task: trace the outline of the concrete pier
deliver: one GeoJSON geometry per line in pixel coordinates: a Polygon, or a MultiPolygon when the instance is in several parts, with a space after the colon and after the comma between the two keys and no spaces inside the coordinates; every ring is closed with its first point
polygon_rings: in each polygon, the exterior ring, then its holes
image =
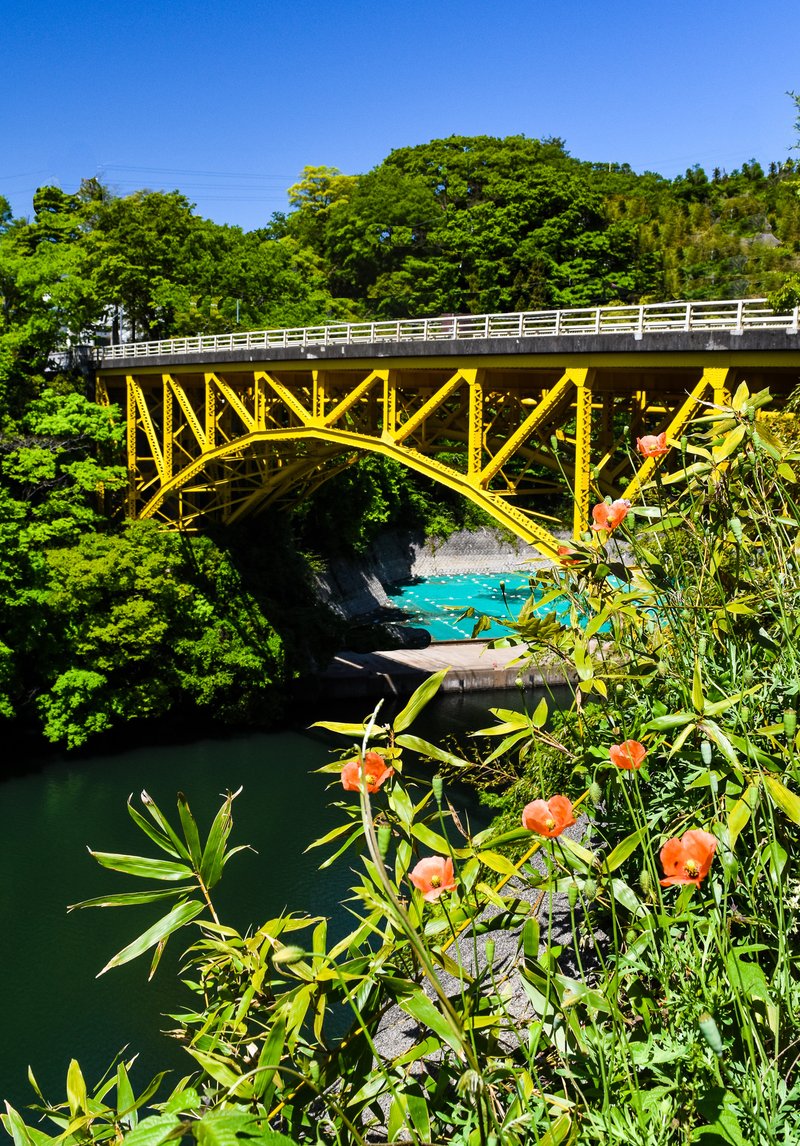
{"type": "Polygon", "coordinates": [[[320,686],[326,697],[343,699],[411,694],[425,678],[444,668],[450,669],[442,685],[442,691],[466,692],[513,688],[519,675],[527,687],[540,687],[544,684],[564,684],[565,676],[562,667],[549,664],[524,664],[521,659],[525,651],[524,645],[517,648],[491,649],[487,641],[468,641],[436,642],[425,649],[404,649],[366,653],[340,652],[318,678],[320,686]]]}

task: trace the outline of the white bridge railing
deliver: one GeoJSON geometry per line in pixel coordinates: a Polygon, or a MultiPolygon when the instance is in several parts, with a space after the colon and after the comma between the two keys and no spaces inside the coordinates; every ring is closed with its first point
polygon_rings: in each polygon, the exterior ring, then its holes
{"type": "Polygon", "coordinates": [[[608,334],[631,334],[637,337],[667,332],[727,331],[737,335],[749,330],[772,330],[798,334],[798,308],[789,313],[775,313],[764,299],[676,302],[493,314],[331,324],[310,327],[189,336],[157,341],[117,344],[100,350],[100,360],[105,363],[118,359],[158,357],[171,354],[242,349],[267,349],[300,346],[329,346],[382,343],[431,342],[495,338],[502,339],[608,334]]]}

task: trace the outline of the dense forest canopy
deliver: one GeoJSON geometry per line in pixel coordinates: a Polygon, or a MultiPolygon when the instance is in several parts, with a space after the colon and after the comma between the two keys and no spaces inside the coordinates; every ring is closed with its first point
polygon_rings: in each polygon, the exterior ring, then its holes
{"type": "Polygon", "coordinates": [[[791,303],[800,291],[800,164],[784,158],[765,169],[753,161],[730,173],[692,168],[674,180],[613,163],[590,163],[571,157],[561,139],[454,137],[392,151],[374,170],[358,176],[311,165],[289,193],[291,209],[252,233],[199,218],[183,193],[142,191],[120,198],[96,179],[86,179],[74,193],[44,186],[35,193],[31,219],[17,218],[0,202],[0,715],[33,717],[51,739],[73,745],[134,716],[201,710],[233,720],[265,719],[274,711],[276,694],[307,657],[336,639],[314,610],[299,550],[343,543],[355,548],[399,515],[416,522],[460,513],[374,458],[348,473],[345,500],[321,489],[317,505],[304,506],[289,531],[266,522],[258,542],[263,560],[253,560],[253,543],[231,534],[191,540],[121,520],[121,417],[92,404],[92,381],[80,348],[103,342],[333,321],[668,300],[773,295],[791,303]],[[342,504],[361,509],[338,523],[342,504]]]}

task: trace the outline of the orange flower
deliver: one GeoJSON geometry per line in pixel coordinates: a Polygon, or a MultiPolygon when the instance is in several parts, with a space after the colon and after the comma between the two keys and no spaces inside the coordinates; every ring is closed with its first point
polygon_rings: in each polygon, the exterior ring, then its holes
{"type": "Polygon", "coordinates": [[[627,740],[621,744],[610,746],[609,753],[611,761],[617,768],[625,770],[639,770],[647,753],[645,747],[639,742],[635,740],[627,740]]]}
{"type": "Polygon", "coordinates": [[[692,883],[698,886],[708,873],[717,845],[717,839],[711,834],[702,830],[687,830],[680,839],[676,837],[667,841],[661,849],[660,856],[666,878],[660,881],[662,886],[675,884],[692,883]]]}
{"type": "Polygon", "coordinates": [[[450,857],[432,856],[419,861],[409,874],[410,881],[423,893],[423,899],[429,902],[435,901],[443,892],[455,889],[456,884],[452,859],[450,857]]]}
{"type": "Polygon", "coordinates": [[[636,447],[639,453],[645,458],[658,457],[666,455],[669,451],[669,447],[666,443],[666,433],[663,432],[657,435],[646,435],[640,439],[638,437],[636,447]]]}
{"type": "Polygon", "coordinates": [[[572,803],[568,798],[556,794],[547,801],[540,799],[530,803],[523,809],[522,820],[523,827],[542,836],[550,838],[560,835],[566,827],[573,825],[576,821],[574,817],[572,803]]]}
{"type": "Polygon", "coordinates": [[[610,504],[603,502],[597,504],[592,511],[593,521],[592,530],[604,530],[610,532],[616,528],[624,519],[630,508],[631,502],[627,499],[617,499],[610,504]]]}
{"type": "MultiPolygon", "coordinates": [[[[364,774],[366,779],[367,791],[372,794],[377,793],[381,786],[393,773],[392,767],[386,765],[384,758],[379,754],[373,751],[367,751],[364,760],[364,774]]],[[[341,782],[344,789],[348,791],[360,791],[360,758],[356,758],[345,763],[341,771],[341,782]]]]}

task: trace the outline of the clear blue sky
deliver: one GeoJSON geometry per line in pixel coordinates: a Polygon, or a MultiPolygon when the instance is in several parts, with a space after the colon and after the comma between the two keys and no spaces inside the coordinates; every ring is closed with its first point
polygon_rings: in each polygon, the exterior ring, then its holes
{"type": "Polygon", "coordinates": [[[16,215],[29,215],[33,189],[48,182],[74,191],[82,177],[98,176],[121,194],[140,188],[184,191],[203,216],[252,229],[288,205],[285,192],[306,165],[327,164],[353,174],[371,169],[393,149],[453,134],[561,136],[572,155],[586,160],[622,162],[673,177],[695,163],[732,170],[753,157],[764,163],[785,158],[796,141],[789,90],[800,90],[800,0],[775,0],[762,4],[732,0],[594,0],[374,0],[370,3],[310,0],[202,0],[0,0],[0,58],[5,94],[0,141],[0,188],[16,215]]]}

